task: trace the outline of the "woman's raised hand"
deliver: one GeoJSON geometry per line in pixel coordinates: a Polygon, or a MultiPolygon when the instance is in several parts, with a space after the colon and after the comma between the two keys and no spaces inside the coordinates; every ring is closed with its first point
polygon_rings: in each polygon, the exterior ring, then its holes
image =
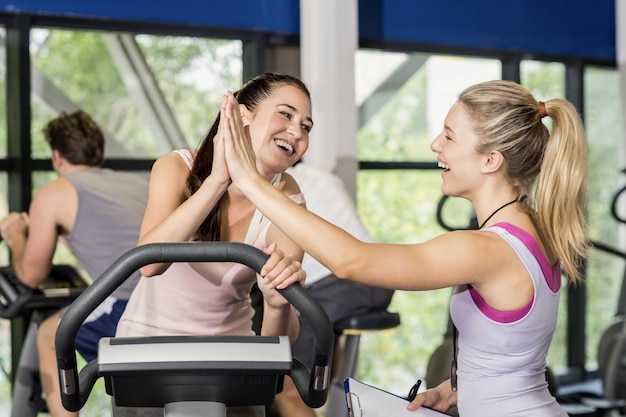
{"type": "Polygon", "coordinates": [[[240,111],[239,105],[232,92],[228,91],[224,97],[224,118],[226,125],[223,134],[226,161],[231,178],[233,182],[246,178],[252,175],[258,174],[255,155],[248,132],[243,122],[240,111]]]}
{"type": "Polygon", "coordinates": [[[213,139],[214,154],[210,178],[212,178],[220,183],[228,185],[231,183],[230,174],[226,162],[224,145],[225,147],[224,133],[228,128],[228,119],[226,116],[226,97],[224,97],[220,111],[220,117],[217,131],[213,139]]]}

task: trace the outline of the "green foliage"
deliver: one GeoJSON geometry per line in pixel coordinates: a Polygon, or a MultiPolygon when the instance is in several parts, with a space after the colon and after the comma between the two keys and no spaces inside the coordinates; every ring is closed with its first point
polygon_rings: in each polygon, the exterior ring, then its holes
{"type": "Polygon", "coordinates": [[[432,138],[428,138],[426,118],[426,77],[424,71],[420,71],[397,91],[393,92],[393,95],[383,107],[359,132],[357,140],[360,161],[411,161],[422,160],[426,154],[428,160],[432,160],[432,153],[429,149],[429,143],[432,138]]]}
{"type": "MultiPolygon", "coordinates": [[[[35,30],[33,38],[33,64],[76,104],[91,114],[104,129],[120,139],[133,157],[142,158],[156,157],[160,154],[150,129],[140,108],[127,90],[120,73],[100,32],[54,30],[35,30]]],[[[241,42],[234,41],[179,37],[141,35],[135,38],[167,103],[170,107],[190,147],[195,147],[208,130],[219,110],[222,94],[227,88],[234,89],[241,85],[241,42]],[[236,64],[225,65],[228,61],[236,64]]],[[[40,132],[43,125],[50,118],[56,116],[44,106],[34,105],[33,110],[33,156],[49,157],[49,150],[40,132]]]]}
{"type": "Polygon", "coordinates": [[[195,148],[208,130],[219,112],[223,93],[228,89],[237,89],[241,84],[241,42],[226,40],[142,35],[137,37],[137,41],[140,46],[164,96],[173,111],[190,146],[195,148]]]}
{"type": "MultiPolygon", "coordinates": [[[[585,122],[589,145],[589,157],[592,181],[590,185],[587,211],[590,227],[591,238],[612,246],[618,250],[625,251],[623,230],[611,215],[610,206],[616,191],[626,184],[626,178],[620,171],[624,166],[624,139],[623,107],[621,103],[619,84],[619,74],[615,71],[591,67],[585,73],[585,106],[583,115],[585,122]]],[[[598,346],[602,333],[612,321],[617,311],[617,303],[626,269],[624,260],[592,249],[587,265],[586,289],[588,293],[588,302],[586,318],[587,346],[587,358],[590,363],[596,363],[598,346]]],[[[626,214],[621,210],[622,218],[626,214]]]]}
{"type": "MultiPolygon", "coordinates": [[[[47,78],[80,108],[86,111],[106,130],[123,139],[126,147],[141,157],[155,153],[155,149],[148,131],[142,121],[139,109],[133,101],[125,87],[123,81],[100,33],[96,32],[61,30],[41,30],[33,30],[31,50],[32,61],[42,74],[47,78]]],[[[49,149],[41,133],[41,127],[51,118],[56,116],[56,112],[49,110],[42,102],[33,107],[33,157],[49,157],[49,149]]]]}

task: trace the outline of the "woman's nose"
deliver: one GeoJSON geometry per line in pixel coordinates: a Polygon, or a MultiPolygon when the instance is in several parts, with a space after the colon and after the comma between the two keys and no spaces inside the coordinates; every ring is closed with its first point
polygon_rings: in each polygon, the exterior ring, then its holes
{"type": "Polygon", "coordinates": [[[292,137],[296,139],[298,139],[302,137],[302,131],[301,126],[297,123],[291,123],[288,128],[288,134],[292,137]]]}
{"type": "Polygon", "coordinates": [[[430,145],[430,149],[434,152],[438,152],[440,149],[439,138],[442,136],[440,135],[439,135],[433,139],[430,145]]]}

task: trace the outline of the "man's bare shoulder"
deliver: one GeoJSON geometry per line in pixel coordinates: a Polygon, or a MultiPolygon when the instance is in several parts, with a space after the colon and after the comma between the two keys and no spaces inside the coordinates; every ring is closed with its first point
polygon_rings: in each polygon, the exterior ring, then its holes
{"type": "Polygon", "coordinates": [[[34,194],[33,201],[38,200],[38,201],[47,202],[63,201],[68,197],[76,193],[75,189],[71,182],[66,177],[60,177],[40,187],[34,194]]]}

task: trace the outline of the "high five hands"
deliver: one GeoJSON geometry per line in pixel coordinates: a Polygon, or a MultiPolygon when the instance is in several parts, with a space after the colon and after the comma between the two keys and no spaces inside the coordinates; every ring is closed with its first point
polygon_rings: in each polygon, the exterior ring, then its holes
{"type": "Polygon", "coordinates": [[[239,104],[231,91],[227,91],[224,95],[220,113],[220,123],[218,133],[215,140],[223,142],[220,144],[215,144],[217,154],[219,147],[224,157],[230,178],[234,183],[259,174],[256,167],[256,158],[247,127],[244,125],[239,104]]]}
{"type": "MultiPolygon", "coordinates": [[[[214,145],[215,158],[219,158],[223,162],[230,178],[235,186],[245,179],[252,179],[260,176],[256,166],[256,159],[248,129],[243,120],[240,106],[231,91],[227,91],[224,96],[220,112],[220,122],[214,145]]],[[[304,283],[306,275],[299,262],[290,255],[283,252],[273,242],[264,251],[271,256],[264,266],[261,272],[263,279],[259,286],[270,303],[279,305],[287,302],[281,296],[267,291],[274,289],[282,289],[296,282],[304,283]]]]}

